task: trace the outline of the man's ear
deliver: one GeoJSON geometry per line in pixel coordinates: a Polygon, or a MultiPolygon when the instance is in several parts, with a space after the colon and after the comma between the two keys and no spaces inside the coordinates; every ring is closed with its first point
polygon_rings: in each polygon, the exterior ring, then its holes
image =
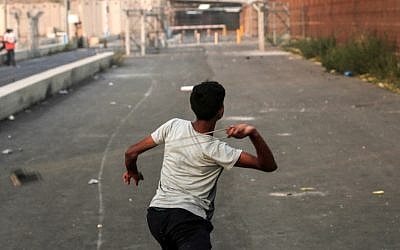
{"type": "Polygon", "coordinates": [[[219,110],[217,116],[218,114],[217,118],[218,116],[218,120],[222,118],[224,114],[224,106],[222,106],[219,110]]]}

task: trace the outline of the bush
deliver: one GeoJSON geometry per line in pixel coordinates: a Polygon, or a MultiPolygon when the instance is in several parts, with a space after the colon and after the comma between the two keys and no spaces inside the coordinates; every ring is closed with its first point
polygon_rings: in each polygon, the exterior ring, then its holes
{"type": "Polygon", "coordinates": [[[324,57],[328,50],[336,46],[336,42],[334,38],[325,38],[315,39],[311,38],[311,39],[298,40],[290,43],[288,47],[293,47],[299,49],[301,53],[304,57],[308,59],[313,58],[322,59],[320,58],[324,57]]]}
{"type": "Polygon", "coordinates": [[[396,55],[396,46],[384,39],[373,36],[361,36],[360,38],[352,40],[343,45],[337,45],[334,38],[330,38],[308,39],[293,41],[287,46],[298,51],[306,58],[316,58],[321,61],[323,66],[328,70],[335,70],[341,73],[349,71],[356,75],[367,74],[374,76],[379,80],[386,80],[398,86],[400,79],[399,59],[396,55]]]}
{"type": "Polygon", "coordinates": [[[334,69],[340,72],[351,71],[355,74],[370,74],[380,79],[385,79],[394,80],[400,76],[400,72],[398,66],[398,59],[396,55],[396,47],[385,40],[374,37],[364,37],[349,42],[344,45],[335,47],[328,50],[326,54],[321,59],[323,65],[328,69],[334,69]]]}

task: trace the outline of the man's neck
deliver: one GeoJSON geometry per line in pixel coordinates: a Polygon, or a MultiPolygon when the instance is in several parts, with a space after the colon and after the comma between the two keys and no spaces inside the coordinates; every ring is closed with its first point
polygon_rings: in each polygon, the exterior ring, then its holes
{"type": "Polygon", "coordinates": [[[217,121],[213,119],[209,121],[203,120],[196,120],[193,122],[192,123],[194,130],[195,130],[200,133],[207,133],[213,131],[215,128],[216,122],[217,121]]]}

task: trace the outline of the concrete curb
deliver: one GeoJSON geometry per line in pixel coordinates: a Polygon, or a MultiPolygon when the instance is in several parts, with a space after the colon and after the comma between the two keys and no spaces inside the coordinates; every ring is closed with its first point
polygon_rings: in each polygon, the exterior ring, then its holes
{"type": "Polygon", "coordinates": [[[46,71],[15,82],[2,87],[0,87],[0,120],[1,120],[30,106],[56,93],[60,90],[65,89],[86,79],[101,70],[109,67],[114,53],[112,52],[106,52],[65,65],[46,71]]]}

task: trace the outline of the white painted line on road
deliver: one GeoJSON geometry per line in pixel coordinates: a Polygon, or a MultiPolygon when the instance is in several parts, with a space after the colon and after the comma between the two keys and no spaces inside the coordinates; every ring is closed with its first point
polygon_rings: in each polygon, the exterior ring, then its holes
{"type": "Polygon", "coordinates": [[[249,116],[228,116],[222,119],[225,119],[223,120],[232,121],[251,121],[255,120],[255,117],[249,116]]]}
{"type": "Polygon", "coordinates": [[[194,86],[181,86],[180,89],[180,91],[185,92],[191,92],[193,90],[194,86]]]}
{"type": "Polygon", "coordinates": [[[292,136],[292,134],[290,133],[279,133],[275,135],[279,136],[292,136]]]}
{"type": "Polygon", "coordinates": [[[400,110],[395,110],[391,111],[384,111],[384,113],[393,114],[400,114],[400,110]]]}
{"type": "Polygon", "coordinates": [[[236,51],[224,52],[223,55],[226,56],[286,56],[291,55],[291,53],[283,51],[261,51],[254,50],[250,51],[236,51]]]}
{"type": "Polygon", "coordinates": [[[134,73],[130,74],[114,74],[113,73],[112,78],[118,78],[125,79],[138,77],[137,78],[143,77],[142,78],[150,77],[148,78],[153,77],[158,74],[150,73],[134,73]]]}
{"type": "Polygon", "coordinates": [[[98,175],[98,191],[99,209],[98,214],[99,216],[98,221],[98,225],[102,225],[98,228],[97,250],[101,250],[102,240],[102,235],[104,216],[105,213],[103,201],[102,184],[102,177],[106,160],[107,159],[107,155],[110,150],[111,145],[122,126],[128,119],[142,104],[151,94],[155,84],[155,80],[139,102],[135,105],[125,117],[121,119],[118,125],[115,129],[113,133],[110,137],[104,151],[98,175]]]}

